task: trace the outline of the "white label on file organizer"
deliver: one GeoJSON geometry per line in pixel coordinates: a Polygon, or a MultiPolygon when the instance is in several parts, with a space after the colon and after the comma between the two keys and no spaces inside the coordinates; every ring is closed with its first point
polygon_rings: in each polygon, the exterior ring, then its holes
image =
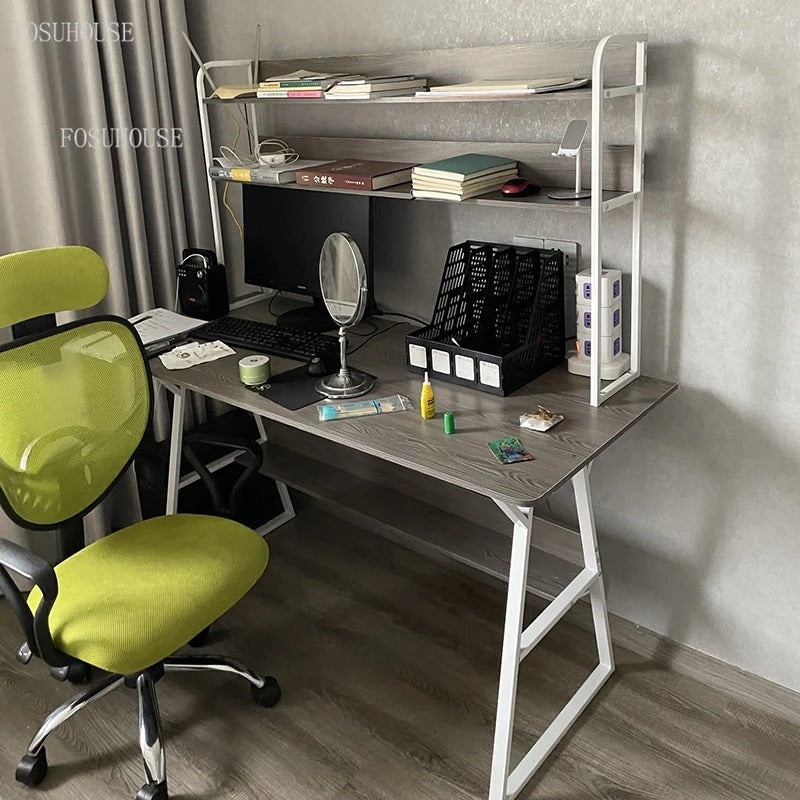
{"type": "Polygon", "coordinates": [[[427,360],[427,355],[426,348],[422,346],[414,344],[409,344],[409,364],[412,366],[419,367],[425,369],[428,367],[427,360]]]}
{"type": "Polygon", "coordinates": [[[432,362],[432,371],[447,374],[451,373],[450,355],[445,351],[437,350],[431,350],[432,362]]]}
{"type": "Polygon", "coordinates": [[[459,355],[455,355],[455,373],[457,377],[471,381],[475,381],[475,367],[474,360],[470,357],[459,355]]]}
{"type": "Polygon", "coordinates": [[[498,388],[500,387],[500,370],[499,365],[484,361],[480,361],[480,382],[485,385],[492,386],[498,388]]]}

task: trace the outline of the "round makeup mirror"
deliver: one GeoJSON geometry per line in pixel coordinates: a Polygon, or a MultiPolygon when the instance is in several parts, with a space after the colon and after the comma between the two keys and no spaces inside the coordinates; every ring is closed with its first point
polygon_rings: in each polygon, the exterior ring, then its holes
{"type": "Polygon", "coordinates": [[[339,328],[339,339],[341,364],[338,372],[319,381],[315,387],[321,394],[333,398],[343,398],[359,396],[371,390],[374,384],[374,379],[358,371],[349,369],[346,362],[347,330],[361,321],[366,309],[368,293],[366,269],[364,259],[356,242],[347,233],[337,232],[329,235],[322,246],[319,263],[319,275],[322,298],[330,315],[339,328]]]}

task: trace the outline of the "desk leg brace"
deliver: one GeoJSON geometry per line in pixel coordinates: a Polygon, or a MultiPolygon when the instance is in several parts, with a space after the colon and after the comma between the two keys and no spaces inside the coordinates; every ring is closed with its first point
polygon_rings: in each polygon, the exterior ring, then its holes
{"type": "MultiPolygon", "coordinates": [[[[186,405],[188,392],[185,388],[161,381],[162,385],[175,396],[172,415],[166,508],[165,513],[169,515],[177,513],[179,490],[200,479],[195,471],[184,476],[180,476],[186,405]]],[[[276,486],[282,506],[282,511],[257,529],[258,534],[264,536],[294,518],[295,512],[287,487],[283,482],[275,480],[276,486]]],[[[232,463],[240,451],[219,458],[206,465],[212,473],[232,463]]],[[[267,436],[262,417],[253,414],[259,434],[258,444],[266,442],[267,436]]]]}
{"type": "Polygon", "coordinates": [[[489,800],[513,800],[541,765],[614,671],[614,664],[603,581],[601,572],[587,466],[571,478],[577,508],[584,567],[572,582],[561,591],[527,628],[523,629],[523,623],[529,555],[533,524],[533,509],[521,509],[499,501],[495,501],[514,524],[507,602],[489,795],[489,800]],[[510,765],[519,664],[577,601],[588,592],[590,597],[599,661],[598,665],[515,768],[510,771],[510,765]]]}

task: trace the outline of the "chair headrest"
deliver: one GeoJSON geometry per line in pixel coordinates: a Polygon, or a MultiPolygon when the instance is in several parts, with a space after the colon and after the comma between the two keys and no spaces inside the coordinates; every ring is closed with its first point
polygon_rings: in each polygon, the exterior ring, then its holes
{"type": "Polygon", "coordinates": [[[88,308],[101,301],[107,292],[109,281],[108,269],[100,256],[89,248],[81,246],[60,246],[19,252],[0,256],[0,327],[6,327],[36,317],[57,312],[88,308]]]}

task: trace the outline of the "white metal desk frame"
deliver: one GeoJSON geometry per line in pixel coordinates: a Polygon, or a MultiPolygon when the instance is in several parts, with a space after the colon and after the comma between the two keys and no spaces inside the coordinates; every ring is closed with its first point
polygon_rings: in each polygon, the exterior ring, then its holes
{"type": "MultiPolygon", "coordinates": [[[[642,215],[644,163],[644,114],[647,85],[647,34],[612,34],[604,37],[597,43],[592,64],[591,130],[591,196],[590,265],[593,286],[599,287],[602,267],[603,220],[605,214],[627,206],[632,205],[631,238],[631,307],[630,366],[627,372],[605,386],[601,382],[600,344],[603,333],[599,289],[593,292],[591,303],[592,316],[589,399],[592,406],[598,406],[641,375],[641,297],[642,215]],[[632,190],[609,200],[603,200],[603,156],[604,138],[603,123],[604,99],[634,97],[633,116],[634,134],[633,181],[632,190]],[[633,83],[624,86],[606,87],[604,81],[604,60],[610,46],[634,46],[635,62],[633,83]]],[[[224,262],[224,253],[217,187],[207,171],[213,162],[205,76],[199,68],[196,74],[196,90],[206,168],[206,174],[216,252],[219,260],[224,262]]],[[[254,82],[251,60],[206,61],[206,69],[247,68],[250,82],[254,82]]],[[[253,141],[258,141],[255,107],[251,106],[245,112],[250,125],[253,141]]]]}
{"type": "MultiPolygon", "coordinates": [[[[523,629],[528,567],[534,520],[533,508],[518,507],[497,499],[493,500],[513,524],[513,533],[492,761],[489,800],[511,800],[519,793],[614,671],[614,663],[589,482],[590,462],[571,479],[575,497],[584,565],[581,571],[549,604],[530,625],[523,629]],[[590,598],[599,659],[599,664],[513,770],[510,765],[519,664],[578,600],[587,594],[590,598]]],[[[183,438],[185,406],[188,392],[186,388],[158,379],[174,395],[166,514],[176,514],[179,489],[197,477],[181,478],[179,473],[183,438]]],[[[276,481],[284,510],[261,530],[262,534],[273,530],[294,517],[295,513],[285,484],[276,481]]],[[[268,441],[262,418],[254,414],[262,442],[268,441]]],[[[209,469],[217,469],[233,461],[233,455],[209,464],[209,469]]]]}

